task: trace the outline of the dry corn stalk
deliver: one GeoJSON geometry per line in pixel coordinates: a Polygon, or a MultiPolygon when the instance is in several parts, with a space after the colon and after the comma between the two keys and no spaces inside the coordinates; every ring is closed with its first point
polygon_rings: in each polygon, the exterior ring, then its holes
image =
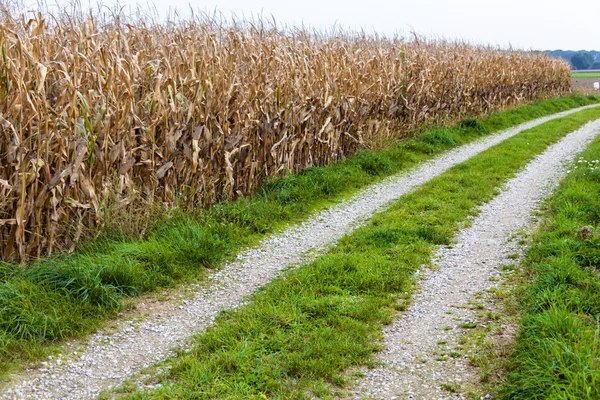
{"type": "Polygon", "coordinates": [[[103,225],[103,213],[110,204],[131,202],[131,192],[148,201],[189,207],[206,206],[221,199],[247,193],[266,176],[329,163],[365,147],[401,137],[418,125],[485,113],[530,100],[562,94],[570,90],[569,65],[538,54],[470,46],[463,43],[394,40],[347,36],[320,37],[300,30],[290,34],[256,25],[225,26],[206,20],[165,25],[99,20],[94,17],[42,16],[14,17],[4,12],[0,24],[0,259],[15,260],[71,248],[83,230],[103,225]]]}

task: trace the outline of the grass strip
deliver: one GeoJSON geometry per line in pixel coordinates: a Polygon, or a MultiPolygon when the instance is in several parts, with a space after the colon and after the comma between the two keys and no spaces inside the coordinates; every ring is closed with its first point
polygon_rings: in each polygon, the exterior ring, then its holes
{"type": "Polygon", "coordinates": [[[522,316],[519,332],[513,352],[508,361],[506,382],[500,389],[502,399],[600,399],[600,140],[596,140],[580,156],[567,177],[546,204],[543,222],[535,236],[523,262],[525,273],[528,278],[525,284],[515,290],[520,296],[519,306],[522,316]]]}
{"type": "Polygon", "coordinates": [[[573,78],[600,78],[600,73],[574,73],[570,76],[573,78]]]}
{"type": "Polygon", "coordinates": [[[358,190],[387,176],[409,168],[448,149],[532,119],[600,101],[598,96],[570,96],[558,99],[552,99],[492,115],[482,120],[467,119],[452,127],[441,127],[426,131],[417,138],[400,143],[378,152],[364,151],[353,157],[326,167],[306,169],[300,173],[268,182],[252,196],[232,202],[225,202],[191,216],[175,210],[159,218],[141,241],[114,231],[83,246],[74,254],[63,254],[37,261],[25,268],[14,264],[0,263],[0,373],[21,360],[29,360],[47,353],[49,345],[67,338],[81,336],[93,331],[122,308],[122,299],[162,287],[174,286],[177,282],[200,279],[207,268],[214,268],[237,253],[242,248],[255,243],[266,235],[288,224],[302,219],[312,212],[354,193],[358,190]]]}
{"type": "Polygon", "coordinates": [[[390,324],[398,310],[402,310],[408,302],[413,283],[412,272],[431,261],[432,252],[437,245],[450,244],[455,234],[477,212],[477,207],[496,196],[499,187],[548,146],[589,121],[600,117],[600,110],[592,109],[550,122],[524,132],[451,169],[395,202],[386,210],[378,214],[367,224],[342,239],[336,247],[310,264],[291,270],[274,280],[253,296],[251,303],[221,315],[214,326],[196,337],[192,350],[168,362],[171,366],[159,389],[130,395],[136,399],[167,398],[189,399],[238,398],[250,399],[325,398],[335,395],[335,388],[347,384],[346,370],[351,367],[370,363],[384,324],[390,324]]]}

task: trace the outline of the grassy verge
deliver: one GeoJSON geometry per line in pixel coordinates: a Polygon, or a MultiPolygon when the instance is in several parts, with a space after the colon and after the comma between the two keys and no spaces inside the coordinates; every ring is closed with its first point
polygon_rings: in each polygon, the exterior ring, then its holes
{"type": "Polygon", "coordinates": [[[596,140],[581,156],[566,179],[547,203],[545,218],[523,263],[529,281],[517,290],[520,295],[520,308],[523,315],[519,334],[507,367],[507,381],[500,390],[503,399],[600,399],[600,160],[600,140],[596,140]]]}
{"type": "Polygon", "coordinates": [[[19,361],[32,359],[47,351],[48,345],[67,338],[81,336],[93,331],[122,307],[124,298],[187,280],[200,279],[207,268],[214,268],[245,246],[255,243],[267,234],[287,224],[303,218],[315,210],[324,206],[384,177],[411,167],[447,149],[519,123],[563,110],[600,101],[599,97],[570,96],[565,98],[548,100],[496,114],[482,120],[467,119],[455,126],[429,130],[418,137],[378,152],[363,152],[350,159],[322,168],[310,168],[299,174],[269,182],[252,196],[234,202],[222,203],[191,216],[174,211],[157,222],[143,240],[137,240],[115,233],[84,246],[74,254],[57,256],[38,261],[27,267],[0,263],[0,371],[5,370],[19,361]]]}
{"type": "Polygon", "coordinates": [[[572,73],[572,78],[600,78],[600,73],[574,73],[573,75],[572,73]]]}
{"type": "Polygon", "coordinates": [[[247,399],[282,398],[326,398],[334,394],[331,389],[348,382],[344,372],[350,367],[370,363],[383,325],[391,322],[396,311],[404,308],[410,296],[413,271],[430,262],[431,254],[436,245],[450,243],[455,233],[476,213],[479,205],[491,199],[497,192],[499,187],[537,154],[569,132],[600,116],[600,110],[594,109],[551,122],[524,132],[453,168],[397,201],[385,211],[375,216],[369,223],[342,239],[336,247],[310,264],[291,270],[256,293],[249,304],[221,315],[215,326],[197,337],[193,349],[173,360],[160,389],[132,394],[132,398],[242,398],[247,399]]]}

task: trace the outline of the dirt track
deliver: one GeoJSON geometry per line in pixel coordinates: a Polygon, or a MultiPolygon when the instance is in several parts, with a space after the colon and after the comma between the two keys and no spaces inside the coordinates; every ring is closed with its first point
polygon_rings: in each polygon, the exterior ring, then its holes
{"type": "Polygon", "coordinates": [[[118,329],[99,332],[89,338],[79,352],[44,363],[40,367],[25,371],[21,376],[15,376],[15,382],[0,389],[0,398],[15,399],[23,398],[32,399],[78,399],[94,397],[101,391],[118,384],[145,368],[173,354],[172,349],[186,345],[190,337],[211,325],[219,312],[236,307],[244,302],[246,296],[275,277],[282,270],[303,261],[317,250],[322,250],[349,232],[388,203],[442,173],[449,168],[510,137],[544,122],[598,105],[592,105],[537,119],[445,153],[404,174],[390,178],[368,188],[350,200],[314,216],[300,226],[290,228],[264,241],[258,248],[250,249],[239,255],[237,260],[211,276],[207,285],[199,288],[194,298],[185,300],[182,304],[174,301],[168,309],[147,317],[144,321],[122,321],[118,329]]]}

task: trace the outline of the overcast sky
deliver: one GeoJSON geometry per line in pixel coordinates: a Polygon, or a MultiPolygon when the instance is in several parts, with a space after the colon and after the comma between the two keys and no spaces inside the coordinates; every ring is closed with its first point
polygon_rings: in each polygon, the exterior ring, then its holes
{"type": "MultiPolygon", "coordinates": [[[[600,50],[600,0],[445,0],[292,0],[209,0],[203,1],[175,0],[163,1],[157,0],[153,2],[162,16],[166,15],[170,7],[175,8],[184,16],[189,15],[190,5],[196,10],[213,12],[217,10],[226,16],[237,15],[274,17],[277,22],[286,25],[303,25],[323,29],[336,25],[349,30],[363,29],[369,32],[376,32],[390,36],[397,33],[404,37],[413,30],[419,34],[431,37],[443,37],[449,39],[464,39],[474,43],[482,43],[529,50],[564,49],[577,50],[581,49],[600,50]]],[[[145,0],[119,0],[120,5],[146,4],[145,0]]],[[[111,5],[116,0],[103,0],[104,5],[111,5]]],[[[82,6],[87,7],[89,0],[81,0],[82,6]]],[[[92,0],[92,4],[97,4],[97,0],[92,0]]],[[[56,0],[60,3],[67,0],[56,0]]]]}

